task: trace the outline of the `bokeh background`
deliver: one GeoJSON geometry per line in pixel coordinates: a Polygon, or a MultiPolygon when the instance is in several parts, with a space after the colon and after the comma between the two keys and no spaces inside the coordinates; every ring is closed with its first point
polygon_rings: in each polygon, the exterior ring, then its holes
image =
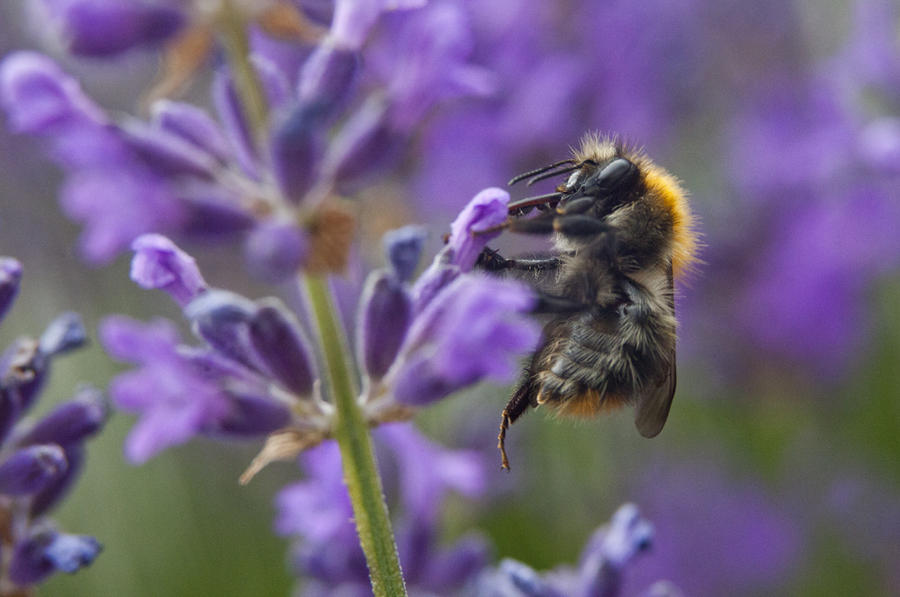
{"type": "MultiPolygon", "coordinates": [[[[625,501],[635,501],[657,529],[654,550],[630,567],[626,595],[666,577],[690,595],[893,595],[900,592],[900,39],[900,4],[894,0],[808,2],[679,0],[547,2],[504,0],[451,3],[459,22],[452,41],[472,52],[468,60],[491,78],[491,94],[444,101],[422,119],[392,171],[357,193],[367,217],[361,256],[384,230],[413,221],[429,225],[433,249],[455,213],[478,189],[502,185],[512,174],[563,157],[585,130],[616,133],[637,144],[683,180],[701,222],[703,263],[679,286],[679,389],[665,433],[649,442],[635,433],[629,412],[575,425],[532,412],[511,430],[512,474],[492,473],[490,495],[476,502],[457,499],[446,508],[446,540],[478,527],[491,537],[497,556],[518,558],[541,570],[575,560],[591,531],[625,501]]],[[[125,463],[120,445],[132,421],[118,414],[92,444],[86,474],[56,517],[69,530],[97,535],[107,548],[94,565],[73,577],[56,577],[41,590],[45,595],[287,595],[294,581],[286,565],[287,542],[272,533],[274,492],[299,475],[292,465],[272,466],[245,488],[235,482],[257,447],[199,441],[168,451],[138,469],[125,463]]],[[[62,216],[55,199],[60,176],[35,141],[0,129],[0,252],[20,258],[26,269],[20,300],[0,331],[2,342],[39,329],[58,311],[77,309],[93,331],[103,315],[118,311],[144,319],[160,314],[179,319],[174,305],[129,283],[125,255],[104,267],[89,267],[78,257],[78,226],[62,216]]],[[[493,463],[497,420],[509,389],[486,386],[428,408],[417,421],[427,434],[448,445],[478,448],[493,463]]],[[[103,106],[133,113],[158,64],[156,54],[135,52],[109,62],[57,56],[103,106]]],[[[42,409],[64,399],[80,380],[104,386],[117,369],[96,344],[59,362],[42,409]]],[[[239,247],[193,246],[209,282],[257,297],[281,291],[243,276],[239,247]]],[[[55,51],[23,2],[0,3],[0,53],[23,47],[55,51]]],[[[393,22],[375,31],[370,69],[384,68],[391,55],[376,51],[393,22]]],[[[352,288],[373,263],[360,258],[346,278],[352,288]]],[[[206,85],[198,80],[187,96],[205,104],[206,85]]],[[[514,251],[524,247],[503,238],[499,248],[514,251]]]]}

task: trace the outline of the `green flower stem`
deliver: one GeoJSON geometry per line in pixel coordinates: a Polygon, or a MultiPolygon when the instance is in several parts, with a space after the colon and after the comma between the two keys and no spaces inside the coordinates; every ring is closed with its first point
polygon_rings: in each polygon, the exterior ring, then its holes
{"type": "Polygon", "coordinates": [[[401,597],[407,595],[379,474],[376,466],[369,429],[362,412],[357,402],[342,335],[326,279],[307,275],[305,282],[312,313],[318,327],[323,355],[326,362],[332,397],[337,412],[337,420],[334,434],[341,452],[345,481],[352,504],[357,531],[368,565],[373,590],[375,597],[401,597]]]}
{"type": "Polygon", "coordinates": [[[250,49],[246,23],[240,12],[231,0],[226,0],[222,5],[219,15],[219,26],[222,40],[232,72],[236,89],[247,118],[258,140],[261,136],[265,135],[268,128],[267,102],[256,72],[249,58],[250,49]]]}
{"type": "MultiPolygon", "coordinates": [[[[357,393],[344,334],[340,328],[326,279],[307,275],[305,284],[311,310],[318,329],[333,401],[337,415],[334,436],[340,447],[345,481],[352,504],[357,531],[368,565],[374,597],[403,597],[407,596],[396,546],[372,447],[370,432],[362,411],[356,400],[357,393]]],[[[226,0],[223,4],[219,22],[220,32],[232,71],[237,93],[258,141],[266,136],[268,118],[266,100],[256,72],[249,59],[249,43],[243,18],[232,2],[226,0]]]]}

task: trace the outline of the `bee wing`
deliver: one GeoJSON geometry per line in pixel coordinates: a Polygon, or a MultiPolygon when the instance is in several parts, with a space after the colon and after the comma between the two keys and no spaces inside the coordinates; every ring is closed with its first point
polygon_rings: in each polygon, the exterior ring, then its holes
{"type": "MultiPolygon", "coordinates": [[[[635,425],[643,437],[652,438],[659,434],[663,428],[667,419],[676,388],[676,360],[674,337],[670,348],[665,348],[666,354],[662,360],[664,364],[657,383],[648,385],[636,398],[635,425]]],[[[675,314],[673,276],[671,264],[667,273],[667,285],[666,292],[667,304],[674,321],[675,314]]]]}

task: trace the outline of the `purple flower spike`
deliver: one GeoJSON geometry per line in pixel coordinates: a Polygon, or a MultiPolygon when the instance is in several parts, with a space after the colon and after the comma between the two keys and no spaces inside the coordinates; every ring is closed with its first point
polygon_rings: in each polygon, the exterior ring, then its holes
{"type": "Polygon", "coordinates": [[[117,0],[44,0],[48,12],[54,17],[61,36],[69,51],[76,55],[96,57],[107,57],[116,55],[136,47],[156,45],[174,35],[183,24],[184,18],[182,10],[166,3],[124,2],[117,0]]]}
{"type": "Polygon", "coordinates": [[[412,278],[420,260],[427,233],[422,226],[407,226],[402,228],[390,231],[384,235],[382,242],[389,262],[396,277],[403,282],[409,282],[412,278]]]}
{"type": "Polygon", "coordinates": [[[68,127],[81,124],[101,125],[107,122],[103,112],[82,91],[77,81],[66,74],[50,58],[34,52],[22,51],[8,55],[0,65],[0,103],[9,115],[10,126],[14,131],[41,134],[58,132],[68,127]]]}
{"type": "Polygon", "coordinates": [[[163,130],[178,136],[222,162],[227,162],[230,158],[231,154],[227,139],[222,132],[219,126],[206,111],[194,105],[170,100],[159,100],[153,104],[152,109],[153,122],[158,129],[163,130]]]}
{"type": "Polygon", "coordinates": [[[249,333],[252,344],[266,368],[284,388],[299,396],[311,396],[315,377],[315,372],[311,348],[299,324],[291,313],[278,301],[273,298],[259,302],[259,306],[250,323],[249,333]]]}
{"type": "Polygon", "coordinates": [[[74,312],[67,312],[56,317],[48,326],[41,336],[39,342],[39,348],[42,353],[49,356],[55,356],[84,346],[87,341],[87,334],[81,316],[74,312]]]}
{"type": "Polygon", "coordinates": [[[304,63],[299,76],[297,93],[300,103],[319,106],[324,110],[322,114],[323,119],[328,119],[338,114],[346,104],[352,93],[359,69],[360,57],[356,51],[335,47],[331,44],[324,43],[319,45],[304,63]]]}
{"type": "Polygon", "coordinates": [[[166,237],[156,234],[148,234],[138,237],[131,246],[135,253],[131,266],[131,279],[143,288],[152,289],[161,289],[169,293],[176,302],[183,307],[206,290],[207,286],[193,258],[178,247],[166,237]]]}
{"type": "Polygon", "coordinates": [[[653,526],[646,520],[641,517],[636,506],[629,503],[621,506],[614,514],[609,525],[598,530],[589,542],[583,560],[580,572],[583,595],[614,595],[620,593],[622,571],[637,553],[649,549],[653,538],[653,526]]]}
{"type": "Polygon", "coordinates": [[[185,314],[193,323],[196,334],[205,340],[212,347],[224,355],[252,370],[259,370],[258,358],[250,339],[250,324],[257,310],[257,305],[245,297],[223,290],[212,290],[206,292],[188,305],[185,309],[185,314]]]}
{"type": "Polygon", "coordinates": [[[270,148],[273,169],[281,191],[290,201],[299,202],[314,183],[320,154],[318,131],[321,121],[320,107],[311,105],[298,105],[274,131],[270,148]]]}
{"type": "Polygon", "coordinates": [[[57,444],[31,446],[14,451],[0,467],[0,494],[15,496],[31,495],[40,492],[65,472],[67,465],[64,450],[57,444]]]}
{"type": "Polygon", "coordinates": [[[386,271],[374,272],[369,276],[360,299],[359,328],[357,345],[360,352],[359,358],[368,376],[375,380],[380,379],[388,370],[395,359],[406,335],[412,316],[412,302],[409,293],[400,280],[386,271]]]}
{"type": "Polygon", "coordinates": [[[453,261],[464,272],[471,271],[479,255],[488,242],[500,234],[500,230],[487,233],[481,232],[504,223],[508,214],[507,205],[510,199],[509,193],[499,188],[488,188],[477,194],[460,213],[451,225],[451,235],[447,245],[454,250],[453,261]],[[474,235],[478,232],[482,234],[474,235]]]}
{"type": "Polygon", "coordinates": [[[248,269],[260,278],[270,282],[278,282],[297,274],[308,254],[308,241],[302,230],[298,226],[277,222],[266,222],[260,224],[253,229],[246,240],[244,248],[248,269]]]}
{"type": "Polygon", "coordinates": [[[6,257],[0,258],[0,322],[2,320],[14,301],[19,289],[22,273],[22,264],[15,259],[6,257]]]}
{"type": "Polygon", "coordinates": [[[18,445],[23,446],[48,443],[60,444],[64,446],[81,441],[99,431],[106,421],[109,413],[107,401],[100,391],[90,386],[79,389],[74,399],[58,406],[34,425],[25,435],[18,439],[18,445]]]}
{"type": "Polygon", "coordinates": [[[9,568],[9,578],[16,584],[25,586],[37,583],[56,571],[72,573],[91,564],[102,549],[102,545],[93,537],[60,533],[46,526],[32,528],[30,534],[15,545],[9,568]]]}

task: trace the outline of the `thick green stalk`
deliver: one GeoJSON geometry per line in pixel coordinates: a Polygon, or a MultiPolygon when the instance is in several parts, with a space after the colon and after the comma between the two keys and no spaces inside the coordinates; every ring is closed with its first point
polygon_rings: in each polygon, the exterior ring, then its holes
{"type": "Polygon", "coordinates": [[[337,412],[337,420],[334,434],[341,452],[345,481],[354,511],[354,517],[360,541],[368,564],[373,591],[376,597],[401,597],[406,595],[406,591],[381,482],[375,461],[369,429],[358,403],[345,353],[341,332],[327,283],[322,277],[306,276],[306,289],[313,315],[318,327],[323,355],[326,362],[332,397],[337,412]]]}

